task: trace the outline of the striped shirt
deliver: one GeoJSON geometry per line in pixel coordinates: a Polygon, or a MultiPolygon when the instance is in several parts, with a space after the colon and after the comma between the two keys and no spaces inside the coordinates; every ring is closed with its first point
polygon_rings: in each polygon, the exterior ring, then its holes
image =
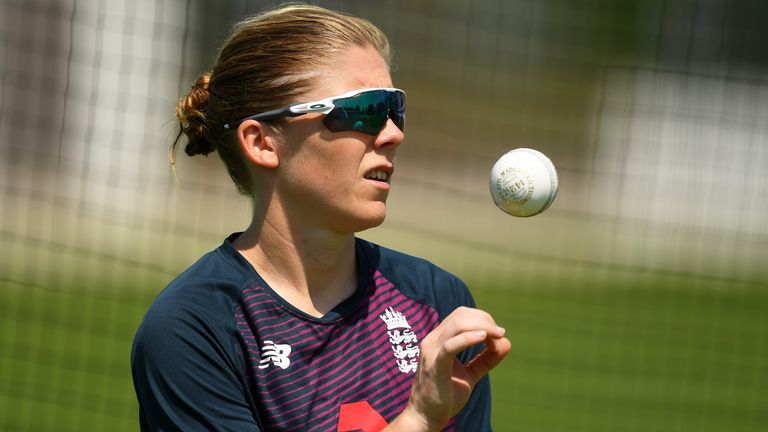
{"type": "MultiPolygon", "coordinates": [[[[420,353],[419,342],[455,308],[475,305],[466,287],[458,278],[425,261],[356,238],[358,285],[356,292],[319,319],[298,310],[274,292],[232,245],[236,233],[215,250],[207,254],[165,288],[148,311],[134,339],[132,370],[140,408],[141,430],[378,431],[402,411],[407,403],[420,353]]],[[[487,377],[480,382],[464,409],[445,430],[489,431],[490,393],[487,377]]],[[[473,353],[467,352],[459,357],[466,362],[473,353]]]]}

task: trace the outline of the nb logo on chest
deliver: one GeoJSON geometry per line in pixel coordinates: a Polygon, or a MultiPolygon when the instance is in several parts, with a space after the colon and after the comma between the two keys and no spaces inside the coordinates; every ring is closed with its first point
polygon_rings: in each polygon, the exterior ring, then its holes
{"type": "Polygon", "coordinates": [[[258,368],[263,369],[274,366],[284,369],[288,368],[290,365],[290,361],[289,356],[292,350],[291,346],[286,344],[276,344],[270,340],[265,340],[264,344],[261,348],[261,359],[258,368]]]}

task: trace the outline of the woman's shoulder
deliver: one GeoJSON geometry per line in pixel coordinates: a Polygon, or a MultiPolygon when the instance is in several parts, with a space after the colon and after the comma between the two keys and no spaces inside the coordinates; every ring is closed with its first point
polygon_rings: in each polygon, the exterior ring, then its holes
{"type": "Polygon", "coordinates": [[[131,354],[131,368],[138,397],[155,416],[151,421],[164,421],[163,406],[169,406],[180,412],[176,403],[181,400],[203,406],[220,402],[208,392],[213,391],[218,395],[227,395],[230,401],[238,395],[238,385],[244,365],[238,344],[237,313],[236,307],[238,288],[247,282],[247,274],[233,267],[228,256],[217,249],[206,254],[166,286],[149,307],[134,336],[131,354]]]}
{"type": "Polygon", "coordinates": [[[358,239],[358,247],[363,250],[369,266],[373,272],[389,282],[398,290],[409,297],[414,298],[431,305],[442,311],[448,311],[460,306],[474,306],[474,302],[467,286],[459,277],[424,258],[382,246],[362,239],[358,239]]]}
{"type": "Polygon", "coordinates": [[[414,271],[420,273],[432,273],[447,277],[455,277],[455,276],[425,258],[410,254],[406,252],[395,250],[357,237],[358,248],[363,250],[369,261],[379,267],[386,267],[397,268],[403,270],[414,271]]]}
{"type": "Polygon", "coordinates": [[[238,301],[238,296],[241,291],[254,283],[255,271],[246,266],[246,262],[227,246],[225,241],[225,244],[206,254],[175,278],[159,293],[150,306],[144,318],[143,324],[159,328],[169,325],[184,325],[190,322],[205,322],[211,324],[218,323],[229,326],[232,321],[232,313],[238,301]]]}

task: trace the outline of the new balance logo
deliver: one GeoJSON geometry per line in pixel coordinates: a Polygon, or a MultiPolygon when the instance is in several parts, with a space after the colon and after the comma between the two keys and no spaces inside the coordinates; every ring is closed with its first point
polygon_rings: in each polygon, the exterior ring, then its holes
{"type": "Polygon", "coordinates": [[[286,344],[276,344],[270,340],[265,340],[261,350],[261,361],[260,359],[259,369],[264,369],[272,365],[285,369],[290,366],[290,361],[288,357],[292,350],[290,346],[286,344]]]}

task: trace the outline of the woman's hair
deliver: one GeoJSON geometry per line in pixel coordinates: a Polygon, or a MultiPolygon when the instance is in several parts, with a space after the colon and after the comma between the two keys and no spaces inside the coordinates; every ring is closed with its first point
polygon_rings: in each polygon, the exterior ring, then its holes
{"type": "Polygon", "coordinates": [[[296,97],[310,89],[321,72],[329,70],[333,58],[352,46],[372,47],[378,51],[386,63],[390,63],[390,49],[386,36],[369,21],[316,6],[292,3],[266,11],[236,24],[230,37],[225,41],[211,70],[202,74],[191,88],[190,92],[179,100],[175,113],[179,126],[179,132],[171,147],[170,154],[171,165],[175,168],[175,152],[182,135],[186,135],[188,141],[184,150],[190,156],[218,151],[239,191],[253,197],[252,184],[245,160],[233,134],[226,134],[223,125],[257,113],[279,108],[294,102],[296,97]]]}

